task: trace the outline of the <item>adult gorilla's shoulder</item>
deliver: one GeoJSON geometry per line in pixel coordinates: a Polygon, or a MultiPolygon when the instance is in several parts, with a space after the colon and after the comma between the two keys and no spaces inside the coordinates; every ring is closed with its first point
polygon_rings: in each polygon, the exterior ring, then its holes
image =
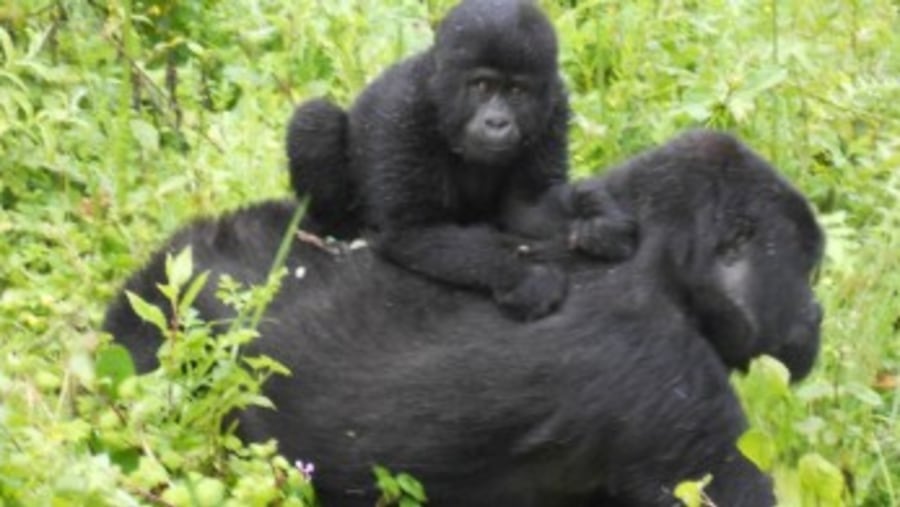
{"type": "MultiPolygon", "coordinates": [[[[288,263],[308,265],[308,277],[287,279],[263,321],[254,349],[277,357],[293,369],[293,376],[270,379],[265,390],[279,410],[253,410],[240,415],[240,432],[245,439],[278,438],[283,454],[317,463],[316,488],[325,505],[371,505],[376,497],[369,468],[376,463],[411,473],[423,481],[434,505],[499,506],[670,505],[672,489],[681,479],[714,476],[707,493],[717,505],[754,506],[775,504],[770,480],[738,453],[734,443],[745,428],[744,415],[728,380],[728,369],[744,367],[750,358],[766,352],[785,361],[796,379],[807,373],[817,352],[821,313],[807,281],[821,255],[823,236],[805,199],[759,157],[728,135],[702,131],[687,134],[627,162],[604,178],[579,183],[581,198],[595,191],[609,193],[638,218],[643,237],[634,259],[613,265],[577,258],[571,260],[572,291],[560,311],[530,325],[508,320],[486,299],[433,282],[388,264],[364,249],[336,256],[298,241],[288,263]]],[[[224,220],[189,227],[175,244],[193,243],[199,268],[221,270],[240,263],[243,278],[260,278],[270,265],[252,257],[276,250],[286,219],[273,220],[268,205],[242,211],[224,220]],[[217,236],[238,239],[217,244],[217,236]]],[[[155,362],[134,326],[126,305],[112,306],[106,327],[133,349],[144,367],[155,362]]],[[[156,257],[125,286],[144,295],[152,292],[160,257],[156,257]]],[[[207,320],[228,317],[209,295],[201,295],[197,308],[207,320]]]]}
{"type": "MultiPolygon", "coordinates": [[[[112,331],[117,340],[131,349],[139,371],[147,371],[157,366],[156,351],[163,338],[154,325],[144,321],[134,313],[126,296],[126,291],[134,292],[150,303],[159,307],[171,318],[171,309],[168,300],[156,286],[166,281],[165,262],[167,256],[174,255],[190,246],[196,272],[210,271],[209,282],[199,295],[194,304],[207,321],[233,317],[233,311],[216,297],[214,293],[220,276],[226,274],[247,285],[256,285],[264,283],[298,204],[291,200],[263,202],[216,217],[200,218],[178,231],[159,249],[153,253],[142,269],[132,274],[109,306],[103,327],[112,331]]],[[[330,253],[310,243],[295,241],[288,258],[288,265],[295,267],[303,266],[308,281],[318,284],[328,284],[335,270],[330,266],[334,259],[330,253]]],[[[363,255],[355,255],[355,265],[363,264],[363,255]]],[[[278,299],[273,305],[283,304],[278,299]]]]}

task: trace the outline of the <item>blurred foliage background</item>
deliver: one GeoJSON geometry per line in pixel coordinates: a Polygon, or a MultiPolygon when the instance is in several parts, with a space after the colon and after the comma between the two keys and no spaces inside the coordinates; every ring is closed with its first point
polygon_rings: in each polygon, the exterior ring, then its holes
{"type": "MultiPolygon", "coordinates": [[[[274,445],[246,447],[216,429],[220,420],[190,418],[176,405],[179,377],[136,380],[98,330],[103,308],[121,282],[169,234],[189,219],[288,193],[283,135],[294,104],[324,94],[345,105],[388,64],[430,44],[432,28],[453,0],[203,0],[191,1],[14,0],[0,3],[0,285],[0,505],[312,505],[305,469],[278,458],[274,445]]],[[[827,312],[822,356],[814,376],[790,391],[779,365],[762,360],[747,377],[736,379],[754,426],[741,445],[776,477],[782,505],[900,506],[900,9],[897,0],[710,0],[543,0],[558,30],[575,116],[570,130],[575,175],[593,174],[684,129],[703,125],[733,131],[771,160],[810,197],[829,233],[827,260],[817,284],[827,312]]],[[[214,396],[190,400],[196,410],[217,406],[214,396]]],[[[246,380],[250,392],[258,388],[259,376],[246,380]]]]}

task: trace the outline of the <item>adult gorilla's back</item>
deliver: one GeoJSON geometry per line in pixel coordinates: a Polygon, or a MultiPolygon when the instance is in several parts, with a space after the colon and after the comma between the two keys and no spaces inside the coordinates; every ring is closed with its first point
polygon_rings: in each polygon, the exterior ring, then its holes
{"type": "MultiPolygon", "coordinates": [[[[746,425],[741,408],[728,382],[728,368],[744,367],[752,356],[767,352],[783,360],[797,379],[807,374],[817,352],[820,312],[807,281],[821,254],[822,235],[805,201],[762,160],[727,135],[696,131],[628,162],[603,179],[581,183],[589,188],[604,186],[640,219],[642,243],[633,261],[609,266],[585,259],[573,261],[571,294],[560,312],[528,325],[508,320],[486,298],[431,282],[381,261],[366,250],[335,256],[299,241],[288,264],[307,266],[307,277],[288,280],[267,313],[255,347],[290,365],[294,376],[271,379],[265,388],[279,410],[255,410],[241,415],[241,434],[250,439],[278,437],[283,454],[316,462],[315,485],[325,505],[373,505],[372,463],[410,472],[423,481],[433,505],[508,506],[671,505],[671,490],[678,481],[713,473],[709,494],[716,505],[774,505],[770,481],[736,451],[734,443],[746,425]]],[[[270,204],[250,208],[219,221],[196,224],[176,237],[169,250],[191,242],[199,268],[230,272],[247,281],[260,280],[268,267],[260,252],[274,252],[292,207],[270,204]]],[[[158,337],[119,299],[108,312],[107,328],[133,350],[144,370],[153,364],[158,337]]],[[[161,253],[125,287],[149,297],[161,273],[161,253]]],[[[205,292],[197,304],[207,319],[225,318],[225,310],[205,292]]]]}

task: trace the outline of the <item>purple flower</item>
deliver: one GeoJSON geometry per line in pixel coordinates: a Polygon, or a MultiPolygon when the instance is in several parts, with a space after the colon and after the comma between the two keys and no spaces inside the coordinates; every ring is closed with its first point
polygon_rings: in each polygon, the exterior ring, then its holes
{"type": "Polygon", "coordinates": [[[312,479],[312,475],[315,469],[315,465],[311,462],[305,463],[301,460],[296,460],[294,465],[308,481],[312,479]]]}

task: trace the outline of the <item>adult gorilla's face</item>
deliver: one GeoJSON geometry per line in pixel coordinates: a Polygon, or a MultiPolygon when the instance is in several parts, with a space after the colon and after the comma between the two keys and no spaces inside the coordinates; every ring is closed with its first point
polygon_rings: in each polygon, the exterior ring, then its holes
{"type": "Polygon", "coordinates": [[[439,29],[433,52],[436,70],[429,83],[432,101],[436,108],[441,131],[454,151],[468,162],[493,166],[509,163],[520,153],[522,146],[546,132],[553,109],[566,100],[557,69],[557,47],[553,29],[543,14],[532,3],[515,0],[472,0],[463,2],[447,16],[439,29]]]}
{"type": "Polygon", "coordinates": [[[643,242],[665,243],[659,250],[671,253],[668,274],[682,291],[688,313],[694,315],[698,326],[729,368],[746,368],[752,357],[769,353],[786,364],[794,381],[805,377],[811,369],[819,347],[819,335],[822,312],[809,283],[822,258],[824,237],[806,200],[760,157],[727,135],[699,131],[684,135],[660,149],[630,163],[631,170],[622,171],[638,199],[652,216],[642,229],[643,242]],[[689,242],[678,236],[689,230],[689,242]]]}
{"type": "MultiPolygon", "coordinates": [[[[745,277],[743,298],[747,300],[747,306],[758,309],[754,323],[758,339],[763,342],[767,352],[782,361],[789,368],[793,380],[804,378],[811,370],[818,352],[820,327],[823,313],[809,283],[821,259],[824,243],[824,238],[805,202],[792,192],[784,192],[771,203],[765,215],[790,217],[792,221],[769,221],[755,232],[760,237],[747,243],[748,254],[740,262],[747,265],[746,272],[755,274],[745,277]]],[[[728,269],[744,270],[742,265],[736,264],[728,269]]]]}

